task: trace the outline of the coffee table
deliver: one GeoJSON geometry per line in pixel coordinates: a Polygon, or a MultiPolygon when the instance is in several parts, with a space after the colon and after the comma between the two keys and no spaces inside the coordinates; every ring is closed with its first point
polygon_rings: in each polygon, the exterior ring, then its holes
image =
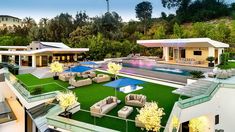
{"type": "Polygon", "coordinates": [[[118,117],[125,118],[127,118],[133,111],[133,107],[127,106],[125,106],[119,110],[118,113],[118,117]]]}

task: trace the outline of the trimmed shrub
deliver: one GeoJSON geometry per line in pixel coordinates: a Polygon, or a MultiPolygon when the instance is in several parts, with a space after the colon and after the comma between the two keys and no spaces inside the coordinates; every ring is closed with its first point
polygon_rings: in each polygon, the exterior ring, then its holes
{"type": "Polygon", "coordinates": [[[196,79],[200,78],[204,78],[206,76],[202,75],[205,74],[201,71],[191,71],[190,73],[192,77],[192,78],[196,78],[196,79]]]}

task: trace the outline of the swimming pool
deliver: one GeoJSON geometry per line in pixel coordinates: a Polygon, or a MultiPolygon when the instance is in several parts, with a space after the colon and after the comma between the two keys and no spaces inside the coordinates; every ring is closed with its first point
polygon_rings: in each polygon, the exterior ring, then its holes
{"type": "Polygon", "coordinates": [[[123,67],[138,68],[148,70],[154,71],[167,73],[179,75],[188,76],[190,75],[190,71],[186,70],[173,68],[161,67],[157,66],[155,61],[153,60],[148,60],[136,59],[133,59],[129,60],[122,60],[122,63],[123,67]]]}

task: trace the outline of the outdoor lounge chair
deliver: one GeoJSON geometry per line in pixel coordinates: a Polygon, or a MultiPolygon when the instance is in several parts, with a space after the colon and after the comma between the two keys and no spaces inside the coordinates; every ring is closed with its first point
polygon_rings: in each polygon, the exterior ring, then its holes
{"type": "Polygon", "coordinates": [[[96,117],[100,117],[105,116],[103,115],[107,113],[117,106],[117,97],[112,96],[108,96],[110,97],[107,97],[104,99],[96,103],[92,106],[90,108],[91,115],[96,117]]]}
{"type": "Polygon", "coordinates": [[[125,104],[127,105],[134,106],[143,107],[145,105],[146,101],[146,96],[145,95],[137,94],[128,94],[125,98],[125,104]]]}
{"type": "Polygon", "coordinates": [[[97,83],[106,82],[111,80],[110,76],[105,74],[98,74],[97,77],[93,78],[92,80],[97,83]]]}
{"type": "Polygon", "coordinates": [[[82,80],[75,80],[75,78],[73,77],[69,79],[69,84],[75,87],[79,87],[88,85],[92,84],[92,80],[90,78],[82,80]]]}

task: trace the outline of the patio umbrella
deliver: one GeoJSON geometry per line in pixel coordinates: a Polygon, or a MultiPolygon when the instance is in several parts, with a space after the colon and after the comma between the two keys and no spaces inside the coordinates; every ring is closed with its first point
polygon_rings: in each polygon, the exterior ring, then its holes
{"type": "Polygon", "coordinates": [[[103,86],[107,86],[110,87],[115,88],[115,97],[116,95],[116,90],[121,87],[129,86],[130,85],[134,85],[143,84],[144,82],[139,80],[128,78],[123,78],[116,80],[103,85],[103,86]]]}
{"type": "Polygon", "coordinates": [[[80,73],[91,70],[93,69],[91,67],[83,66],[77,66],[73,67],[69,69],[65,70],[65,72],[78,72],[80,73]]]}

